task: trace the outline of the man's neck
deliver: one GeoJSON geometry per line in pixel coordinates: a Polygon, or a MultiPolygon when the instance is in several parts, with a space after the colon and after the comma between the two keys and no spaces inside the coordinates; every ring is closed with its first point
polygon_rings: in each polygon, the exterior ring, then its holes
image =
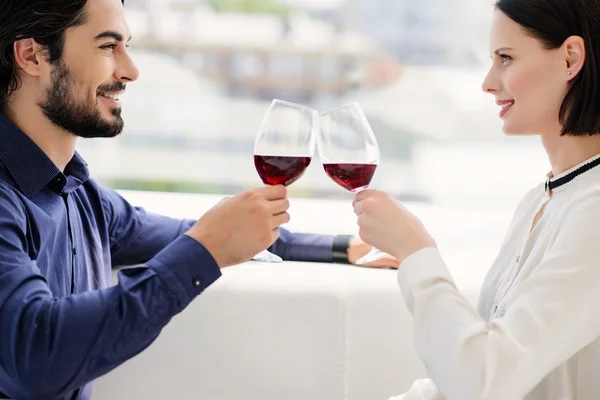
{"type": "Polygon", "coordinates": [[[29,101],[15,96],[10,105],[4,112],[7,118],[22,131],[33,140],[59,169],[64,172],[66,166],[70,161],[74,155],[76,142],[76,136],[65,131],[52,123],[44,114],[40,107],[33,101],[29,101]]]}

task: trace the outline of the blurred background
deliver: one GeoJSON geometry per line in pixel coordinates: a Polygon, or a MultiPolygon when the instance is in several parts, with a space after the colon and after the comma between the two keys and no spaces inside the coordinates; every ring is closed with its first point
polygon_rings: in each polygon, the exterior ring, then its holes
{"type": "MultiPolygon", "coordinates": [[[[118,189],[229,194],[262,185],[253,165],[253,140],[273,97],[300,103],[323,111],[355,100],[362,106],[374,130],[381,149],[381,161],[371,187],[389,191],[402,200],[425,202],[443,206],[485,210],[512,209],[527,190],[542,181],[549,166],[537,137],[504,137],[493,97],[480,91],[482,82],[490,65],[488,32],[493,10],[490,0],[126,0],[126,10],[132,34],[131,53],[141,72],[139,81],[129,85],[124,101],[125,132],[116,139],[80,141],[79,150],[88,162],[93,175],[107,185],[118,189]]],[[[352,199],[351,195],[327,178],[316,154],[304,177],[289,188],[292,197],[352,199]]]]}

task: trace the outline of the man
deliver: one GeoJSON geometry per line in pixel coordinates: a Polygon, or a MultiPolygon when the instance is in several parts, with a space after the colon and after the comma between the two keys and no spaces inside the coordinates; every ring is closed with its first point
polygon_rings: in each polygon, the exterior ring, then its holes
{"type": "MultiPolygon", "coordinates": [[[[86,164],[74,150],[77,137],[115,137],[123,128],[119,96],[139,74],[125,46],[130,37],[121,0],[25,0],[0,4],[0,398],[33,399],[91,399],[91,382],[141,351],[155,339],[165,325],[220,276],[220,269],[250,259],[254,254],[268,247],[285,259],[324,261],[355,259],[367,253],[370,247],[356,239],[320,235],[292,234],[278,227],[289,220],[286,190],[283,186],[259,188],[221,202],[197,221],[179,221],[152,214],[131,206],[115,192],[89,178],[86,164]],[[118,285],[110,287],[111,266],[143,264],[120,272],[118,285]]],[[[394,260],[384,260],[379,266],[394,266],[394,260]]]]}

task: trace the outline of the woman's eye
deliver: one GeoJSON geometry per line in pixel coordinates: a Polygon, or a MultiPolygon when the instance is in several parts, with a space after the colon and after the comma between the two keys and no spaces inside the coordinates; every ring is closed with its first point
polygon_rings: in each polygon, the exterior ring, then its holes
{"type": "Polygon", "coordinates": [[[504,64],[509,61],[512,60],[512,57],[509,56],[504,54],[499,54],[500,58],[501,57],[503,65],[504,64]]]}

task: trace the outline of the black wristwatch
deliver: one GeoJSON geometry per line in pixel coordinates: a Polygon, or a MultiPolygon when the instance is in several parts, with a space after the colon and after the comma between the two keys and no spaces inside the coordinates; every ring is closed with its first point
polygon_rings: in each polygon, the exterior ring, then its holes
{"type": "Polygon", "coordinates": [[[340,263],[349,264],[348,253],[350,242],[353,237],[352,235],[336,235],[333,240],[332,253],[332,259],[334,263],[340,263]]]}

